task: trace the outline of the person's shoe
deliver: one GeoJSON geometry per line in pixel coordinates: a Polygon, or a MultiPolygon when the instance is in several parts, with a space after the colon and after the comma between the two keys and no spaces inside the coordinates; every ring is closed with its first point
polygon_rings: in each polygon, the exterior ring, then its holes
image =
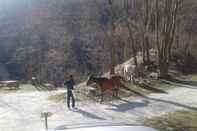
{"type": "Polygon", "coordinates": [[[71,108],[74,110],[72,111],[78,111],[78,108],[76,107],[71,108]]]}
{"type": "Polygon", "coordinates": [[[69,111],[73,111],[72,110],[69,106],[68,109],[69,111]]]}

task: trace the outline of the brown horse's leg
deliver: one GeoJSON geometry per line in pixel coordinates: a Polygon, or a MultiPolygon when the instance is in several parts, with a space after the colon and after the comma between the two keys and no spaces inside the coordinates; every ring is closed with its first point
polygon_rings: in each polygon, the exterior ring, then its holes
{"type": "Polygon", "coordinates": [[[120,82],[119,80],[116,86],[116,96],[118,99],[118,93],[120,86],[120,82]]]}
{"type": "Polygon", "coordinates": [[[113,95],[112,93],[113,98],[118,98],[118,90],[115,88],[113,91],[113,95]]]}
{"type": "Polygon", "coordinates": [[[102,103],[104,99],[103,96],[104,98],[104,93],[103,84],[102,84],[97,87],[100,89],[101,93],[100,103],[102,103]]]}
{"type": "Polygon", "coordinates": [[[104,91],[101,91],[101,98],[100,102],[101,104],[104,100],[104,91]]]}
{"type": "Polygon", "coordinates": [[[118,90],[116,88],[115,92],[115,96],[117,99],[118,95],[118,90]]]}
{"type": "Polygon", "coordinates": [[[114,91],[115,95],[116,100],[118,97],[118,89],[115,89],[115,93],[114,91]]]}
{"type": "Polygon", "coordinates": [[[115,88],[114,92],[115,90],[115,97],[118,98],[119,85],[119,83],[116,83],[115,88]]]}
{"type": "Polygon", "coordinates": [[[113,90],[112,93],[112,98],[116,97],[115,96],[115,90],[113,90]]]}

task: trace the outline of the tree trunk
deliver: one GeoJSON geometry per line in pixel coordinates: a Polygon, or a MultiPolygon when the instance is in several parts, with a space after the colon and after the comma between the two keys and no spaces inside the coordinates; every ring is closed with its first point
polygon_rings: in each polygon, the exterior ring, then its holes
{"type": "Polygon", "coordinates": [[[135,45],[134,40],[132,40],[132,49],[133,53],[134,57],[133,55],[134,59],[134,63],[137,69],[136,73],[137,71],[138,73],[138,66],[137,55],[137,51],[135,45]]]}
{"type": "Polygon", "coordinates": [[[176,28],[177,20],[178,9],[179,5],[182,2],[179,0],[168,0],[164,1],[163,5],[163,9],[159,9],[159,0],[156,0],[155,5],[156,11],[155,16],[156,20],[155,21],[156,43],[158,51],[159,67],[160,73],[160,77],[164,78],[168,77],[169,65],[171,58],[171,51],[173,46],[176,28]],[[163,15],[161,16],[159,12],[163,13],[163,15]]]}
{"type": "MultiPolygon", "coordinates": [[[[115,70],[116,60],[115,53],[116,51],[115,46],[113,46],[112,42],[111,44],[111,50],[110,54],[111,52],[111,57],[110,70],[110,75],[114,75],[115,74],[115,70]]],[[[112,37],[112,39],[113,39],[113,38],[112,37]]]]}
{"type": "Polygon", "coordinates": [[[169,73],[169,64],[164,62],[162,62],[162,64],[161,62],[159,66],[160,70],[160,78],[168,78],[169,76],[168,71],[169,73]]]}
{"type": "Polygon", "coordinates": [[[142,48],[142,52],[143,62],[145,65],[146,61],[146,57],[145,44],[144,36],[143,35],[142,48]]]}
{"type": "Polygon", "coordinates": [[[146,54],[147,58],[146,61],[149,65],[150,61],[150,52],[149,54],[150,46],[148,37],[145,38],[146,46],[146,54]]]}
{"type": "Polygon", "coordinates": [[[110,75],[116,74],[115,73],[116,58],[116,47],[114,37],[115,39],[114,34],[115,30],[116,26],[115,28],[114,18],[114,14],[115,16],[113,8],[113,4],[112,0],[108,0],[108,3],[110,7],[109,6],[110,10],[110,32],[111,30],[110,37],[110,44],[111,50],[110,54],[111,52],[111,56],[110,71],[110,75]]]}

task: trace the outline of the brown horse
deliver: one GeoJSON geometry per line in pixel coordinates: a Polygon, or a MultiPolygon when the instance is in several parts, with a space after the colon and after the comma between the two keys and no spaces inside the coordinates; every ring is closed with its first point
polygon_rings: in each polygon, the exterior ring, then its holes
{"type": "Polygon", "coordinates": [[[111,77],[111,81],[112,79],[117,87],[118,85],[119,89],[120,87],[125,85],[122,83],[124,83],[128,82],[121,76],[115,75],[111,77]]]}
{"type": "Polygon", "coordinates": [[[103,98],[104,92],[110,91],[110,93],[111,91],[114,97],[118,97],[118,93],[119,89],[122,85],[122,81],[124,81],[124,79],[120,76],[114,76],[110,79],[102,77],[95,77],[91,76],[91,78],[90,76],[87,82],[87,86],[90,86],[94,83],[96,83],[96,88],[101,91],[101,102],[103,102],[103,98]]]}

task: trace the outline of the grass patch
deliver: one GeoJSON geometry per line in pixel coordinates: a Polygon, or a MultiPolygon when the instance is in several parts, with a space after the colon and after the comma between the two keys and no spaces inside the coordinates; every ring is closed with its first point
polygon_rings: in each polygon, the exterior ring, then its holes
{"type": "MultiPolygon", "coordinates": [[[[99,102],[100,98],[99,92],[98,91],[96,95],[92,94],[92,95],[87,93],[86,90],[80,89],[82,90],[79,90],[75,91],[75,97],[76,101],[95,101],[99,102]]],[[[54,102],[61,102],[67,99],[67,94],[66,92],[64,93],[59,93],[55,95],[49,96],[49,98],[48,99],[54,102]]],[[[123,89],[122,88],[119,92],[119,96],[122,97],[126,97],[131,96],[131,92],[127,91],[123,89]]],[[[104,96],[104,101],[109,101],[113,100],[112,95],[108,93],[107,92],[104,96]]]]}
{"type": "Polygon", "coordinates": [[[169,81],[173,82],[179,86],[185,85],[194,86],[196,87],[197,85],[197,74],[192,74],[188,75],[184,75],[172,78],[169,79],[169,81]]]}
{"type": "Polygon", "coordinates": [[[197,74],[195,75],[191,75],[190,80],[195,81],[197,81],[197,74]]]}
{"type": "Polygon", "coordinates": [[[182,75],[175,77],[177,79],[183,81],[192,81],[197,82],[197,74],[191,74],[187,75],[182,75]]]}
{"type": "MultiPolygon", "coordinates": [[[[60,94],[53,95],[48,98],[50,100],[56,102],[60,102],[66,99],[67,95],[67,93],[58,93],[60,94]]],[[[75,97],[76,101],[81,101],[82,99],[83,98],[79,98],[78,94],[75,95],[78,97],[75,97]]]]}
{"type": "Polygon", "coordinates": [[[60,94],[53,95],[48,98],[50,100],[56,102],[60,102],[65,99],[66,95],[65,97],[66,93],[58,93],[60,94]]]}
{"type": "Polygon", "coordinates": [[[158,89],[168,90],[176,87],[176,84],[172,82],[164,80],[156,80],[152,82],[151,82],[150,86],[151,86],[158,89]]]}
{"type": "MultiPolygon", "coordinates": [[[[156,81],[151,82],[150,87],[144,88],[137,85],[134,85],[130,83],[125,84],[126,87],[132,90],[127,90],[123,88],[120,88],[118,96],[121,98],[130,97],[134,96],[133,97],[135,98],[136,97],[136,93],[134,92],[138,92],[143,95],[148,95],[152,93],[165,93],[166,90],[171,89],[176,87],[172,84],[167,83],[161,80],[158,80],[156,81]],[[159,91],[158,90],[162,92],[156,92],[154,91],[159,91]]],[[[88,90],[84,89],[86,88],[83,88],[75,90],[75,96],[77,101],[84,101],[88,100],[91,101],[95,101],[99,102],[100,98],[100,95],[98,90],[96,95],[94,95],[88,94],[88,90]]],[[[49,100],[56,102],[60,102],[65,100],[67,96],[66,97],[66,93],[58,93],[60,94],[53,95],[49,97],[49,100]]],[[[114,98],[113,98],[111,93],[105,93],[104,96],[104,101],[106,102],[116,99],[114,98]]]]}
{"type": "MultiPolygon", "coordinates": [[[[67,98],[67,93],[65,92],[63,93],[59,93],[55,95],[49,96],[49,98],[48,99],[54,102],[61,102],[66,100],[67,98]]],[[[84,91],[82,90],[78,91],[80,90],[76,90],[74,94],[76,101],[81,101],[90,100],[90,96],[86,95],[84,91]]]]}
{"type": "Polygon", "coordinates": [[[196,81],[197,83],[197,74],[191,74],[193,75],[189,75],[185,77],[185,80],[192,81],[196,81]]]}
{"type": "MultiPolygon", "coordinates": [[[[148,95],[152,93],[166,93],[166,90],[172,89],[178,86],[174,83],[169,81],[168,82],[164,80],[154,80],[147,86],[149,87],[142,87],[138,85],[134,85],[131,83],[125,83],[125,85],[129,90],[122,88],[120,88],[118,95],[120,98],[131,97],[133,96],[134,98],[138,95],[134,92],[138,92],[143,95],[148,95]]],[[[78,101],[87,101],[85,100],[91,101],[95,101],[99,102],[100,98],[100,94],[98,90],[96,94],[97,95],[95,95],[88,94],[88,92],[87,88],[83,88],[85,87],[81,88],[77,88],[77,90],[75,90],[75,94],[77,102],[78,101]]],[[[66,93],[61,93],[59,94],[53,95],[49,97],[49,100],[56,102],[60,102],[65,100],[67,96],[66,97],[66,93]]],[[[104,101],[106,102],[116,99],[114,98],[113,98],[111,93],[105,93],[104,96],[104,101]]]]}
{"type": "Polygon", "coordinates": [[[16,89],[8,87],[0,87],[0,92],[3,93],[12,93],[22,91],[34,91],[37,89],[35,87],[29,84],[21,84],[18,89],[16,89]]]}
{"type": "Polygon", "coordinates": [[[176,112],[167,114],[159,117],[155,117],[150,119],[146,119],[144,122],[145,125],[148,126],[158,129],[160,131],[197,131],[197,112],[185,111],[178,111],[176,112]]]}

